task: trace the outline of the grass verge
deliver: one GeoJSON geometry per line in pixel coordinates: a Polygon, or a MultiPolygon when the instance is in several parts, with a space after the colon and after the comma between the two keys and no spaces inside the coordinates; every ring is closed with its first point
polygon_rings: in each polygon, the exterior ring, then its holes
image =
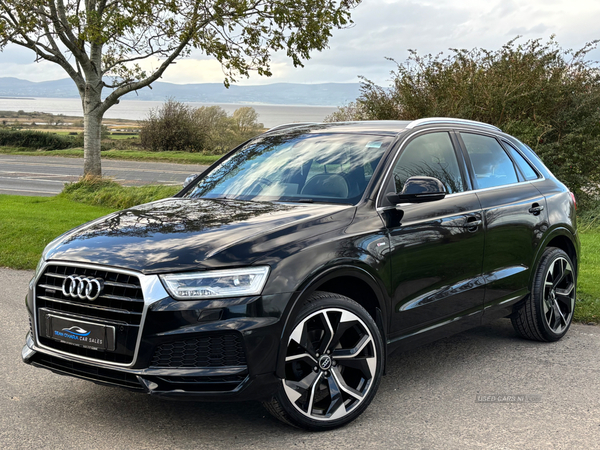
{"type": "Polygon", "coordinates": [[[578,282],[578,291],[577,295],[578,299],[574,316],[575,320],[586,323],[600,323],[600,228],[587,226],[582,226],[580,233],[582,251],[578,282]]]}
{"type": "Polygon", "coordinates": [[[172,186],[150,185],[138,187],[125,187],[113,181],[105,179],[83,178],[80,181],[66,185],[62,192],[58,197],[75,202],[82,203],[94,206],[100,206],[117,209],[122,209],[172,196],[181,190],[181,186],[172,186]]]}
{"type": "Polygon", "coordinates": [[[59,197],[32,197],[0,195],[0,243],[0,267],[8,267],[16,269],[31,269],[35,268],[45,246],[57,236],[81,224],[112,212],[114,208],[77,204],[68,199],[59,197]]]}
{"type": "MultiPolygon", "coordinates": [[[[167,162],[185,164],[189,164],[210,165],[221,157],[221,155],[208,155],[196,153],[180,152],[152,152],[133,150],[108,150],[102,152],[102,159],[142,161],[159,162],[167,162]]],[[[79,158],[83,158],[83,149],[79,148],[49,151],[25,149],[10,147],[0,147],[0,154],[7,154],[33,156],[55,156],[79,158]]]]}

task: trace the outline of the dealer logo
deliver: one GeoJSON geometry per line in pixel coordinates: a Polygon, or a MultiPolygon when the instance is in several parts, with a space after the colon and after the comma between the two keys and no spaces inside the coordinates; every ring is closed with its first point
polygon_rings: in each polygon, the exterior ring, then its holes
{"type": "Polygon", "coordinates": [[[71,275],[64,279],[62,286],[62,292],[65,297],[80,298],[78,299],[93,301],[99,297],[104,287],[104,281],[100,279],[94,278],[82,277],[71,275]]]}
{"type": "Polygon", "coordinates": [[[73,326],[69,328],[63,328],[62,331],[78,336],[84,337],[89,336],[91,332],[84,329],[78,326],[73,326]]]}

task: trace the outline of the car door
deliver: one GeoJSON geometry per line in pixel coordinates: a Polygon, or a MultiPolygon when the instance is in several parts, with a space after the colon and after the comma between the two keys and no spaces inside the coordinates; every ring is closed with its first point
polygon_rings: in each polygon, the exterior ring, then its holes
{"type": "MultiPolygon", "coordinates": [[[[479,322],[482,309],[484,291],[481,279],[484,239],[481,210],[477,195],[470,189],[461,154],[457,153],[452,134],[448,131],[436,131],[419,134],[406,142],[392,166],[386,184],[387,191],[400,192],[405,181],[412,176],[423,175],[438,178],[445,186],[448,194],[444,199],[425,203],[402,204],[397,207],[384,203],[380,211],[384,214],[390,239],[392,302],[393,311],[390,324],[391,340],[398,340],[437,328],[443,334],[455,332],[457,327],[443,327],[450,324],[467,327],[479,322]],[[394,214],[402,215],[401,221],[394,220],[394,214]]],[[[440,333],[432,332],[427,335],[439,337],[440,333]]]]}
{"type": "Polygon", "coordinates": [[[485,241],[483,265],[483,275],[486,286],[484,316],[492,316],[497,309],[500,316],[504,315],[505,308],[518,300],[528,293],[530,276],[535,254],[540,244],[542,235],[548,224],[545,198],[530,180],[534,180],[539,176],[532,167],[519,168],[525,161],[518,160],[520,154],[512,147],[500,140],[496,136],[469,132],[459,132],[460,141],[466,150],[466,157],[476,189],[476,193],[482,206],[485,231],[485,241]]]}

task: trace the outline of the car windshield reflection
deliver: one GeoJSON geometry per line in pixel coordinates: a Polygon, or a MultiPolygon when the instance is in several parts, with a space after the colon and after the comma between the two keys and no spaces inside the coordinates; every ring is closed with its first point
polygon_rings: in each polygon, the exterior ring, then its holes
{"type": "Polygon", "coordinates": [[[386,136],[331,133],[288,132],[276,135],[268,135],[255,140],[240,149],[203,177],[185,196],[192,198],[219,198],[243,200],[312,203],[341,203],[354,204],[359,201],[384,152],[391,144],[393,138],[386,136]]]}

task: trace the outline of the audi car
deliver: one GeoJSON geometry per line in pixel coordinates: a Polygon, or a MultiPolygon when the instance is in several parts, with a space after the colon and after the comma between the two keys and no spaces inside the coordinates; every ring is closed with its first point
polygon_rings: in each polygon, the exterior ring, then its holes
{"type": "Polygon", "coordinates": [[[119,211],[69,231],[47,245],[30,285],[26,303],[31,325],[21,354],[25,363],[61,374],[162,397],[209,401],[258,400],[281,421],[310,430],[326,430],[345,425],[359,416],[373,399],[392,351],[412,348],[495,319],[510,318],[519,336],[548,343],[565,336],[573,317],[580,246],[576,229],[575,198],[568,188],[556,179],[529,147],[492,125],[459,119],[429,118],[412,121],[379,121],[289,125],[275,128],[239,146],[199,175],[173,197],[119,211]]]}

